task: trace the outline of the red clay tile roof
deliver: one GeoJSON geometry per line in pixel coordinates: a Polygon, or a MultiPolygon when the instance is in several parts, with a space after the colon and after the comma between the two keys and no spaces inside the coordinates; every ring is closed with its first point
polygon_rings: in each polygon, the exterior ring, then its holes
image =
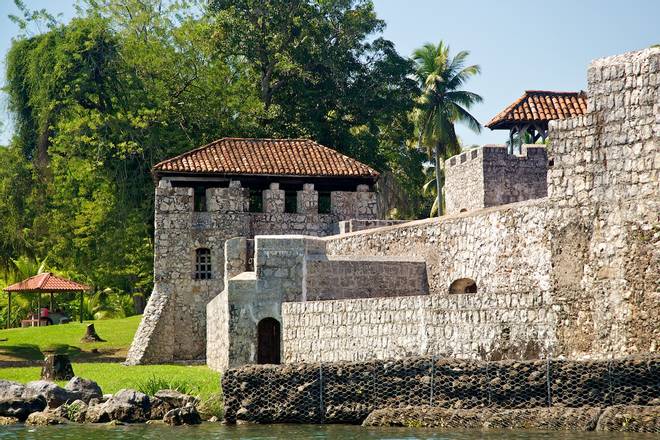
{"type": "Polygon", "coordinates": [[[534,90],[527,90],[522,97],[515,101],[485,125],[491,129],[509,128],[523,122],[546,122],[550,120],[561,119],[581,115],[587,112],[587,100],[585,92],[561,92],[534,90]]]}
{"type": "Polygon", "coordinates": [[[211,173],[253,175],[286,175],[344,177],[378,177],[378,172],[364,164],[308,139],[260,139],[238,138],[222,138],[204,146],[156,164],[152,169],[157,173],[211,173]]]}
{"type": "Polygon", "coordinates": [[[64,292],[79,291],[85,291],[90,289],[89,286],[59,277],[50,273],[42,273],[4,288],[3,290],[9,292],[56,292],[60,291],[64,292]]]}

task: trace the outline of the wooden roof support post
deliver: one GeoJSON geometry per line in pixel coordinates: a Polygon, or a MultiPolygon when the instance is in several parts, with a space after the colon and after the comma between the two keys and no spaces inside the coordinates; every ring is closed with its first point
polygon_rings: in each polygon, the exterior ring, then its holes
{"type": "Polygon", "coordinates": [[[79,317],[80,323],[83,323],[83,291],[80,291],[80,310],[79,317]]]}
{"type": "Polygon", "coordinates": [[[11,298],[12,300],[11,292],[8,292],[8,300],[7,319],[6,328],[9,329],[11,325],[11,304],[12,306],[11,298]]]}

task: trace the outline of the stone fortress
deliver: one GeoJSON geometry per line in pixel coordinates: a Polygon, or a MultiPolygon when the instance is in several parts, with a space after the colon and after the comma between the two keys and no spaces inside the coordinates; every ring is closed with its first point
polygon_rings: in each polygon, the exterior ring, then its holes
{"type": "MultiPolygon", "coordinates": [[[[354,361],[424,355],[488,359],[534,359],[548,356],[574,358],[611,358],[658,351],[660,327],[654,317],[660,313],[660,147],[660,49],[653,48],[593,61],[588,70],[587,108],[582,114],[549,122],[547,146],[529,144],[513,155],[500,146],[488,146],[464,152],[446,162],[447,216],[398,224],[379,223],[373,187],[378,174],[363,165],[342,156],[345,166],[338,167],[303,148],[287,160],[267,161],[250,151],[234,153],[207,146],[157,165],[155,267],[155,287],[127,360],[142,363],[203,358],[218,371],[247,363],[354,361]],[[269,162],[305,167],[328,167],[303,175],[279,168],[277,175],[257,175],[251,167],[269,162]],[[242,154],[240,173],[212,172],[220,159],[232,164],[232,154],[242,154]],[[253,212],[254,190],[261,191],[261,212],[253,212]],[[340,176],[327,172],[340,169],[340,176]]],[[[222,140],[218,143],[262,143],[254,140],[222,140]]],[[[268,141],[285,144],[312,141],[268,141]]]]}

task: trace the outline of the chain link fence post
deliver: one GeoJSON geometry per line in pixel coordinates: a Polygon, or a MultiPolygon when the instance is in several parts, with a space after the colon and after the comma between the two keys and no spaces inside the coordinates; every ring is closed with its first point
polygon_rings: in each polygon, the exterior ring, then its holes
{"type": "Polygon", "coordinates": [[[547,359],[546,360],[546,374],[547,396],[547,401],[548,407],[552,407],[552,398],[551,375],[551,355],[548,355],[547,359]]]}
{"type": "Polygon", "coordinates": [[[490,362],[491,361],[487,360],[485,361],[486,365],[486,377],[487,383],[488,403],[488,407],[490,407],[492,402],[491,399],[491,389],[490,366],[490,362]]]}
{"type": "Polygon", "coordinates": [[[430,406],[433,407],[434,392],[435,370],[435,355],[431,355],[431,367],[430,388],[430,406]]]}
{"type": "Polygon", "coordinates": [[[613,398],[612,373],[612,360],[610,359],[607,363],[607,371],[608,389],[607,398],[606,396],[605,402],[608,406],[614,404],[613,398]]]}
{"type": "Polygon", "coordinates": [[[323,384],[323,366],[322,361],[319,361],[319,399],[320,419],[320,423],[323,424],[324,422],[324,416],[325,412],[324,408],[323,389],[324,389],[323,384]]]}

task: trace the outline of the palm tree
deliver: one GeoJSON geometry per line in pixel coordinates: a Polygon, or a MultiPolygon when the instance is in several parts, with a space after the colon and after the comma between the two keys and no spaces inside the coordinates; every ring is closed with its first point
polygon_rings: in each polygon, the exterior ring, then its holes
{"type": "Polygon", "coordinates": [[[435,158],[435,173],[438,215],[442,214],[440,199],[442,192],[442,166],[445,158],[460,153],[460,145],[454,127],[455,122],[461,122],[477,133],[481,131],[481,126],[475,117],[468,111],[473,104],[482,102],[482,98],[478,94],[460,89],[467,80],[480,73],[480,67],[476,65],[465,66],[469,52],[463,50],[451,58],[449,48],[441,41],[436,45],[428,43],[413,52],[413,57],[416,67],[416,77],[423,91],[418,103],[418,108],[415,114],[419,145],[426,145],[429,156],[435,158]]]}

